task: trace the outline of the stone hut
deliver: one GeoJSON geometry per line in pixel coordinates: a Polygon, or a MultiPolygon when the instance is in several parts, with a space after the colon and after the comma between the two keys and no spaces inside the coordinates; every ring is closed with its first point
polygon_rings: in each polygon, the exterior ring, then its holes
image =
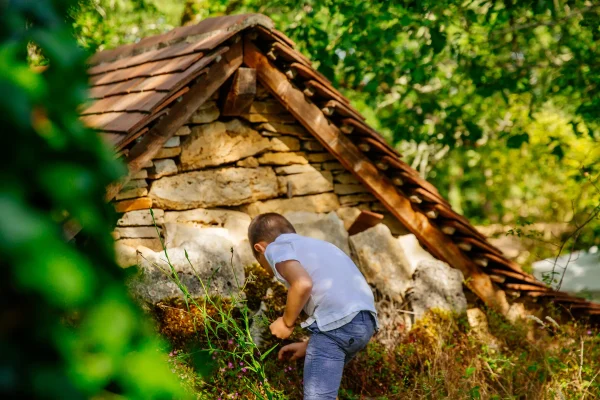
{"type": "MultiPolygon", "coordinates": [[[[213,18],[94,55],[90,60],[91,102],[82,112],[82,121],[99,131],[128,165],[129,177],[108,187],[108,197],[121,215],[114,233],[120,265],[144,264],[148,275],[159,276],[165,265],[161,242],[166,244],[171,261],[184,281],[193,286],[195,272],[208,276],[218,271],[217,290],[226,290],[237,276],[243,276],[243,266],[253,261],[245,234],[252,216],[272,210],[286,215],[301,233],[331,241],[354,258],[371,284],[400,302],[411,296],[414,310],[431,306],[456,294],[455,307],[465,308],[462,283],[489,305],[507,314],[509,307],[506,294],[518,299],[550,298],[577,311],[600,314],[599,306],[550,289],[501,253],[463,217],[455,212],[434,186],[420,177],[326,78],[313,68],[310,60],[296,50],[294,42],[274,28],[272,20],[262,15],[248,14],[213,18]]],[[[177,293],[177,289],[164,282],[145,289],[147,298],[153,302],[177,293]]]]}

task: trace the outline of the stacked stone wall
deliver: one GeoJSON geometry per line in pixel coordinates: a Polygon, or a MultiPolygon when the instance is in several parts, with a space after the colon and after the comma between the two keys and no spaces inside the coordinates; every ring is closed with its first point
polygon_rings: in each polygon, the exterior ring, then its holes
{"type": "MultiPolygon", "coordinates": [[[[116,197],[115,207],[122,215],[114,232],[119,248],[143,246],[159,252],[162,246],[158,235],[167,236],[164,223],[179,211],[218,209],[247,214],[250,218],[264,212],[298,212],[323,213],[336,212],[347,229],[362,209],[385,214],[384,222],[396,236],[408,233],[400,222],[390,215],[368,190],[349,172],[263,88],[259,86],[256,100],[247,114],[235,118],[221,117],[216,96],[206,102],[159,152],[149,164],[132,178],[116,197]],[[159,229],[157,233],[149,213],[148,207],[153,208],[159,229]]],[[[206,220],[204,227],[222,227],[221,220],[206,220]]]]}

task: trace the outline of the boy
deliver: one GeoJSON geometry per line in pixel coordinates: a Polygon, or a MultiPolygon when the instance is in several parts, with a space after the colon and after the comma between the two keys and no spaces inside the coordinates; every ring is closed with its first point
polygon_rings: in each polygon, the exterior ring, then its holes
{"type": "Polygon", "coordinates": [[[372,291],[353,261],[341,250],[327,242],[298,235],[290,222],[278,213],[267,213],[255,217],[249,227],[248,236],[256,259],[267,271],[271,271],[288,289],[286,307],[283,315],[270,325],[271,333],[281,339],[286,339],[292,334],[297,317],[303,308],[310,318],[301,325],[312,333],[308,342],[298,342],[283,347],[279,353],[279,359],[291,353],[291,360],[306,356],[304,367],[304,400],[335,399],[339,388],[345,364],[365,347],[377,328],[376,312],[372,291]]]}

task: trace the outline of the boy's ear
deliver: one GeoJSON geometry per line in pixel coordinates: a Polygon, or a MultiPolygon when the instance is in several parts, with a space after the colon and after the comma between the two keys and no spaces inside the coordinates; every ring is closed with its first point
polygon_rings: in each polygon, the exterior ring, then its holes
{"type": "Polygon", "coordinates": [[[264,254],[266,247],[262,242],[257,242],[259,243],[255,243],[253,247],[256,252],[262,254],[264,254]]]}

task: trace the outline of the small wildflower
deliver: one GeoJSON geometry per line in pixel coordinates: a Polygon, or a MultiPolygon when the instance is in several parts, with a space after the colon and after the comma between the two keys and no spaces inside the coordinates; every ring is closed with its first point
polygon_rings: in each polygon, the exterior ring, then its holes
{"type": "Polygon", "coordinates": [[[245,364],[242,362],[240,362],[239,365],[242,366],[245,364]]]}
{"type": "Polygon", "coordinates": [[[587,335],[592,335],[592,331],[590,330],[588,330],[587,333],[587,335]]]}
{"type": "Polygon", "coordinates": [[[233,344],[233,340],[231,339],[229,339],[228,342],[229,345],[232,345],[233,344]]]}
{"type": "Polygon", "coordinates": [[[173,357],[175,355],[173,351],[172,350],[169,354],[169,357],[173,357]]]}
{"type": "Polygon", "coordinates": [[[230,362],[229,361],[228,366],[231,370],[233,368],[233,364],[230,362]]]}
{"type": "Polygon", "coordinates": [[[244,373],[248,371],[247,370],[245,367],[240,370],[244,373]]]}

